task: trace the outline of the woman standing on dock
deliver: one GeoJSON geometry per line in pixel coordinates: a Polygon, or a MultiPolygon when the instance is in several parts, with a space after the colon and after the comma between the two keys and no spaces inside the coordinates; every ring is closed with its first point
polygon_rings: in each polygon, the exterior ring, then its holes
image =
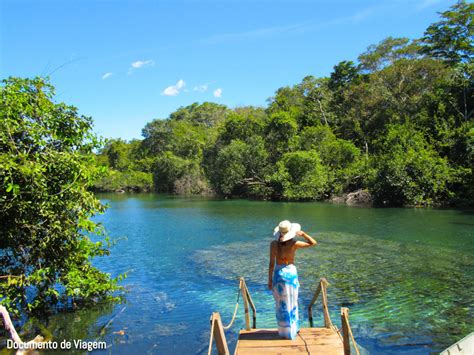
{"type": "Polygon", "coordinates": [[[301,226],[296,223],[291,223],[286,220],[281,222],[274,230],[274,234],[275,240],[271,242],[270,249],[270,257],[268,283],[268,289],[273,290],[273,294],[276,304],[276,315],[278,326],[278,332],[281,337],[292,339],[296,338],[299,329],[298,306],[298,294],[299,284],[297,272],[294,262],[295,252],[297,249],[310,247],[318,244],[314,239],[301,230],[301,226]],[[304,237],[305,241],[297,241],[296,236],[304,237]]]}

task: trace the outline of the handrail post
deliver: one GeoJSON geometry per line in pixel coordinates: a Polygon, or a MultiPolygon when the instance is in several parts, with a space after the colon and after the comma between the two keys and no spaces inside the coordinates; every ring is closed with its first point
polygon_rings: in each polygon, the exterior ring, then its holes
{"type": "Polygon", "coordinates": [[[249,300],[250,305],[252,309],[252,328],[255,329],[256,329],[256,309],[247,287],[246,286],[246,290],[247,296],[249,300]]]}
{"type": "Polygon", "coordinates": [[[250,327],[249,305],[248,294],[246,284],[244,279],[242,276],[241,280],[242,286],[242,290],[241,290],[244,303],[245,315],[246,329],[248,332],[251,328],[250,327]]]}
{"type": "Polygon", "coordinates": [[[230,355],[229,351],[225,336],[224,330],[219,312],[213,312],[211,318],[211,338],[209,346],[208,355],[210,355],[212,350],[212,339],[215,338],[216,348],[219,355],[230,355]]]}
{"type": "Polygon", "coordinates": [[[308,307],[308,316],[311,328],[314,326],[313,318],[312,307],[315,303],[320,293],[322,293],[323,309],[325,325],[326,328],[331,328],[332,323],[330,319],[327,303],[326,285],[330,285],[325,278],[321,278],[318,284],[318,286],[308,307]]]}
{"type": "Polygon", "coordinates": [[[350,350],[349,333],[348,312],[348,308],[342,306],[341,311],[341,320],[343,335],[343,339],[344,355],[350,355],[351,351],[350,350]]]}
{"type": "Polygon", "coordinates": [[[341,320],[343,332],[343,340],[345,355],[349,355],[351,351],[349,340],[352,339],[353,345],[356,355],[360,355],[360,353],[349,323],[349,309],[342,306],[341,311],[341,320]]]}
{"type": "Polygon", "coordinates": [[[250,321],[249,310],[248,306],[250,305],[253,314],[252,315],[253,321],[252,328],[256,330],[256,308],[252,299],[249,291],[246,285],[245,280],[242,276],[240,279],[242,296],[244,300],[245,311],[246,321],[246,330],[250,330],[250,321]]]}
{"type": "Polygon", "coordinates": [[[323,306],[324,319],[324,323],[326,328],[331,328],[332,323],[330,319],[330,314],[329,314],[327,297],[326,288],[327,280],[324,278],[322,278],[321,281],[322,300],[323,306]]]}
{"type": "Polygon", "coordinates": [[[252,299],[249,291],[245,283],[245,288],[247,295],[247,299],[248,297],[249,304],[252,310],[253,325],[252,328],[255,329],[256,329],[256,309],[254,303],[252,299]]]}
{"type": "Polygon", "coordinates": [[[313,322],[313,318],[312,307],[316,301],[318,297],[321,290],[321,280],[318,284],[318,286],[308,307],[308,316],[311,328],[312,327],[314,326],[313,322]]]}

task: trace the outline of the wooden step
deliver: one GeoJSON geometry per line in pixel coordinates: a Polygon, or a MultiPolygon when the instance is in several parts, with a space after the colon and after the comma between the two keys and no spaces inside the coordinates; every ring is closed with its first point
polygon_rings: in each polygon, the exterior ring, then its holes
{"type": "Polygon", "coordinates": [[[326,328],[302,328],[296,339],[292,340],[279,338],[277,329],[253,329],[249,331],[243,330],[240,331],[239,338],[236,347],[235,354],[241,355],[248,354],[288,354],[303,353],[335,355],[344,355],[343,343],[335,330],[326,328]]]}

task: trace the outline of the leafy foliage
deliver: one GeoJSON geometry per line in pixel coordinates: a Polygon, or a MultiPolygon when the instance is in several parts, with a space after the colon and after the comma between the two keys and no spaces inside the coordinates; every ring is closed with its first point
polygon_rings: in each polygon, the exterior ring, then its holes
{"type": "Polygon", "coordinates": [[[0,268],[2,275],[0,282],[0,302],[12,310],[29,312],[48,309],[52,305],[60,303],[67,305],[73,300],[76,304],[110,297],[111,293],[118,289],[117,280],[95,268],[91,263],[92,258],[109,254],[107,238],[93,241],[88,234],[105,235],[102,226],[90,220],[93,215],[104,212],[104,207],[87,188],[102,174],[104,169],[95,167],[92,151],[102,144],[91,132],[92,123],[91,118],[79,115],[76,108],[62,103],[54,103],[54,89],[43,79],[23,79],[11,78],[2,81],[0,89],[0,202],[0,268]]]}
{"type": "Polygon", "coordinates": [[[341,193],[358,187],[362,185],[362,178],[364,174],[365,161],[362,159],[360,151],[352,142],[343,139],[337,138],[329,127],[325,126],[320,126],[316,127],[305,127],[301,133],[300,138],[300,149],[310,151],[312,150],[317,152],[322,162],[326,167],[328,174],[328,188],[331,193],[341,193]]]}
{"type": "Polygon", "coordinates": [[[277,162],[276,171],[272,178],[272,182],[275,186],[275,191],[285,199],[297,199],[310,200],[321,199],[326,191],[328,178],[326,167],[322,165],[319,155],[314,151],[298,151],[287,153],[277,162]]]}
{"type": "Polygon", "coordinates": [[[254,137],[247,143],[239,139],[233,140],[226,146],[218,152],[214,167],[213,180],[214,185],[219,187],[218,192],[227,195],[234,195],[245,196],[245,195],[266,197],[269,190],[265,188],[268,165],[268,154],[265,149],[264,140],[260,137],[254,137]]]}
{"type": "Polygon", "coordinates": [[[422,133],[415,131],[409,124],[401,125],[395,124],[388,127],[387,135],[383,138],[381,143],[385,148],[383,154],[373,161],[377,172],[370,189],[379,203],[393,205],[411,204],[416,205],[430,205],[438,199],[446,198],[451,193],[448,188],[448,184],[459,178],[458,172],[450,167],[447,160],[440,157],[432,147],[428,145],[422,133]]]}
{"type": "Polygon", "coordinates": [[[452,6],[450,10],[441,13],[442,20],[429,26],[422,39],[425,45],[424,52],[434,57],[445,60],[452,64],[463,62],[470,62],[473,58],[474,47],[472,41],[474,34],[474,4],[462,0],[452,6]]]}
{"type": "Polygon", "coordinates": [[[172,152],[168,151],[162,154],[155,160],[153,172],[154,182],[157,191],[188,194],[196,194],[208,192],[207,182],[202,178],[200,168],[198,164],[194,161],[177,156],[172,152]]]}

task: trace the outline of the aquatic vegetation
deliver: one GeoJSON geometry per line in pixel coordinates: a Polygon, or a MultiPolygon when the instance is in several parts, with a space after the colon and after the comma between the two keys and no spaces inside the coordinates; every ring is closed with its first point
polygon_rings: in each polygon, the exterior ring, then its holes
{"type": "MultiPolygon", "coordinates": [[[[427,247],[421,244],[376,239],[368,236],[334,232],[325,232],[318,235],[319,245],[315,249],[302,250],[296,260],[301,285],[300,292],[300,310],[304,310],[311,298],[320,277],[326,277],[331,285],[327,291],[333,319],[339,322],[339,307],[350,306],[351,323],[358,339],[364,343],[364,338],[376,339],[379,346],[407,346],[428,344],[431,348],[452,343],[470,331],[474,324],[472,301],[474,290],[474,261],[470,254],[441,247],[427,247]]],[[[240,276],[245,276],[257,307],[261,309],[257,318],[258,326],[274,326],[274,317],[260,317],[266,313],[273,314],[273,299],[263,291],[265,286],[268,265],[267,254],[260,255],[256,251],[267,250],[269,239],[255,242],[238,242],[196,251],[192,257],[198,265],[214,265],[221,260],[227,260],[217,268],[202,267],[208,274],[226,281],[236,280],[240,276]]],[[[225,305],[230,299],[214,294],[214,303],[225,315],[233,312],[225,305]]],[[[233,283],[225,282],[231,288],[233,283]]],[[[304,318],[306,312],[300,312],[304,318]]]]}

